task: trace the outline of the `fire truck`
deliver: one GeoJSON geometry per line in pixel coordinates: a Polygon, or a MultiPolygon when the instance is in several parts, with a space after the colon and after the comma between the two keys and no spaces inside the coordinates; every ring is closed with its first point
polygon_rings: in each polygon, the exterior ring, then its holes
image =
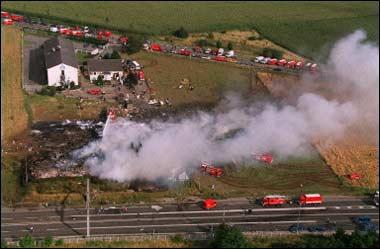
{"type": "Polygon", "coordinates": [[[272,164],[273,160],[273,155],[269,153],[263,153],[265,154],[258,155],[254,155],[255,159],[258,161],[268,164],[272,164]]]}
{"type": "Polygon", "coordinates": [[[116,118],[116,114],[114,110],[112,109],[110,109],[108,113],[108,116],[113,122],[116,118]]]}
{"type": "Polygon", "coordinates": [[[261,203],[263,207],[280,207],[285,204],[286,204],[287,201],[285,196],[279,195],[268,195],[264,197],[263,198],[261,203]]]}
{"type": "Polygon", "coordinates": [[[323,201],[322,196],[319,194],[302,194],[299,198],[298,204],[301,206],[316,205],[321,205],[323,201]]]}
{"type": "Polygon", "coordinates": [[[212,176],[219,177],[223,175],[223,169],[219,167],[216,167],[212,165],[211,164],[206,162],[202,162],[201,167],[201,169],[202,171],[207,173],[212,176]]]}
{"type": "Polygon", "coordinates": [[[217,204],[216,200],[212,199],[207,199],[203,201],[203,208],[207,210],[215,208],[217,204]]]}

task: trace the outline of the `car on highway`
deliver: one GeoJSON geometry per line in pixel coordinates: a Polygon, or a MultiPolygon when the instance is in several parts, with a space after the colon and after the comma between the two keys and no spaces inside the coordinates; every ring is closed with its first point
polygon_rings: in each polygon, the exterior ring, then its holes
{"type": "Polygon", "coordinates": [[[373,201],[375,205],[375,206],[379,206],[379,190],[377,190],[374,195],[373,197],[373,201]]]}
{"type": "Polygon", "coordinates": [[[307,231],[308,230],[310,232],[324,232],[328,230],[326,226],[320,225],[316,225],[308,227],[307,231]]]}
{"type": "Polygon", "coordinates": [[[375,231],[375,233],[378,229],[379,231],[378,225],[376,225],[376,224],[372,222],[367,222],[369,223],[362,223],[357,226],[357,229],[362,232],[366,232],[375,231]]]}
{"type": "Polygon", "coordinates": [[[288,230],[290,231],[288,232],[295,233],[305,231],[307,230],[305,226],[302,224],[295,224],[291,226],[290,226],[288,230]]]}
{"type": "Polygon", "coordinates": [[[371,218],[367,216],[356,216],[358,217],[353,217],[352,219],[353,223],[355,223],[357,225],[369,223],[371,222],[371,218]]]}

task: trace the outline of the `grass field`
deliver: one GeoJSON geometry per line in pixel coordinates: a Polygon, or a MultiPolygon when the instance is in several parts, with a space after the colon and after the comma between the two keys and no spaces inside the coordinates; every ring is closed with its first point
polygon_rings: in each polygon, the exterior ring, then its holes
{"type": "Polygon", "coordinates": [[[22,90],[22,85],[21,81],[22,71],[21,50],[22,52],[22,33],[18,29],[11,27],[1,27],[1,44],[2,48],[1,63],[1,109],[2,141],[6,143],[13,137],[27,129],[28,123],[28,118],[24,104],[24,96],[22,90]]]}
{"type": "Polygon", "coordinates": [[[364,28],[369,34],[370,39],[378,42],[378,22],[379,6],[377,2],[322,2],[318,1],[308,2],[209,2],[127,2],[111,2],[107,3],[91,2],[36,2],[32,4],[24,1],[18,2],[6,2],[2,5],[7,9],[30,12],[36,14],[53,16],[118,28],[136,32],[142,32],[150,34],[167,34],[182,26],[191,32],[202,32],[238,29],[243,30],[256,29],[264,36],[284,47],[306,56],[316,58],[321,49],[326,47],[337,39],[358,28],[364,28]]]}
{"type": "Polygon", "coordinates": [[[250,75],[249,70],[219,63],[213,63],[197,60],[172,56],[163,56],[159,54],[141,52],[134,55],[134,59],[142,63],[144,66],[145,77],[149,80],[151,88],[157,93],[157,96],[164,98],[169,98],[172,103],[177,106],[189,104],[216,104],[220,99],[224,91],[229,90],[241,90],[247,92],[250,87],[250,75]],[[189,79],[195,90],[190,91],[185,87],[181,89],[178,88],[183,78],[189,79]]]}

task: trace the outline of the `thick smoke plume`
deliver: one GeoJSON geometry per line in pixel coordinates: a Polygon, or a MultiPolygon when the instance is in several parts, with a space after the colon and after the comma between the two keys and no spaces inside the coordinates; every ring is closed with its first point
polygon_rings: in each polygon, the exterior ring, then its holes
{"type": "Polygon", "coordinates": [[[262,104],[247,104],[235,95],[228,96],[213,113],[201,112],[178,121],[170,120],[165,122],[154,120],[149,123],[139,123],[119,118],[114,122],[108,122],[104,137],[73,153],[77,157],[85,157],[91,155],[86,161],[90,168],[92,174],[102,178],[125,181],[141,178],[150,180],[165,179],[188,168],[197,167],[202,160],[220,163],[253,159],[252,155],[270,151],[280,158],[311,153],[311,143],[314,137],[340,138],[344,136],[347,127],[363,119],[374,123],[378,133],[379,97],[378,93],[379,87],[379,52],[378,47],[368,43],[361,43],[367,37],[363,31],[357,31],[337,43],[332,50],[328,64],[324,66],[326,75],[336,83],[336,93],[350,92],[349,96],[343,101],[336,99],[328,99],[314,93],[306,92],[300,95],[294,105],[262,104]],[[138,151],[139,142],[142,146],[138,151]]]}

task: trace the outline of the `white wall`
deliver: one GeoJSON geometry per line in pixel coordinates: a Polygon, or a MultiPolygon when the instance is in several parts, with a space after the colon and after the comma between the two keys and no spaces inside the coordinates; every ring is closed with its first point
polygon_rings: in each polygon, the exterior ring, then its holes
{"type": "MultiPolygon", "coordinates": [[[[119,73],[119,77],[122,76],[123,72],[121,71],[111,71],[109,75],[106,74],[104,78],[104,80],[108,80],[109,81],[111,80],[113,75],[117,73],[119,73]]],[[[89,72],[90,77],[90,81],[92,81],[97,80],[97,79],[99,75],[103,75],[103,72],[89,72]]]]}
{"type": "Polygon", "coordinates": [[[75,85],[78,85],[78,69],[68,65],[64,64],[60,64],[51,68],[47,69],[48,81],[48,85],[51,86],[59,86],[62,85],[58,82],[60,82],[61,69],[62,71],[61,66],[64,65],[65,80],[71,81],[74,81],[75,85]]]}

